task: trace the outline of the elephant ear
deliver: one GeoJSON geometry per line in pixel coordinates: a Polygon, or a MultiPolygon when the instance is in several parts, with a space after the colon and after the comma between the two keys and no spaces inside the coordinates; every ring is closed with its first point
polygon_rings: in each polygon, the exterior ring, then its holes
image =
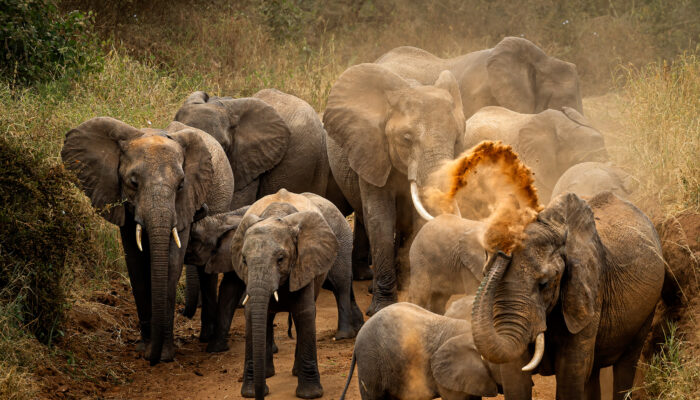
{"type": "Polygon", "coordinates": [[[205,267],[206,273],[218,273],[229,272],[232,265],[231,258],[232,245],[236,231],[244,217],[233,212],[225,214],[220,220],[220,224],[215,229],[213,233],[216,237],[217,242],[214,251],[205,267]]]}
{"type": "Polygon", "coordinates": [[[573,334],[578,333],[590,323],[595,314],[598,297],[599,285],[605,251],[595,225],[594,215],[589,205],[583,200],[573,193],[566,193],[553,200],[551,205],[540,214],[540,218],[553,226],[558,226],[561,233],[565,238],[565,270],[560,284],[562,310],[568,330],[573,334]]]}
{"type": "Polygon", "coordinates": [[[231,138],[231,144],[227,150],[227,154],[233,170],[236,190],[245,187],[263,173],[272,169],[281,161],[287,151],[291,134],[288,126],[274,108],[263,101],[255,98],[242,98],[238,99],[223,99],[219,102],[225,107],[229,120],[229,134],[231,138]]]}
{"type": "Polygon", "coordinates": [[[214,171],[211,154],[202,137],[202,132],[178,123],[174,127],[180,126],[185,128],[168,134],[168,137],[177,142],[184,149],[184,160],[183,169],[185,176],[183,189],[178,192],[176,199],[177,228],[180,231],[193,221],[196,212],[205,204],[208,190],[213,181],[214,171]]]}
{"type": "MultiPolygon", "coordinates": [[[[588,161],[599,161],[603,162],[607,161],[609,157],[606,149],[603,135],[595,128],[591,126],[589,122],[584,116],[574,109],[567,107],[562,107],[562,112],[568,120],[564,123],[559,125],[556,129],[560,148],[557,150],[560,167],[567,168],[577,163],[588,161]]],[[[547,110],[541,114],[547,113],[552,115],[553,119],[556,111],[552,110],[547,110]]]]}
{"type": "Polygon", "coordinates": [[[118,120],[108,117],[95,117],[81,124],[67,133],[61,153],[62,159],[66,167],[77,174],[81,188],[90,199],[93,206],[99,210],[101,215],[108,221],[119,226],[124,225],[125,219],[124,206],[120,204],[112,205],[122,201],[120,181],[118,170],[121,151],[118,142],[134,139],[143,135],[141,131],[118,120]]]}
{"type": "Polygon", "coordinates": [[[436,87],[441,88],[449,92],[453,100],[453,107],[452,111],[455,119],[463,132],[465,125],[465,119],[461,94],[458,82],[452,72],[446,70],[441,72],[434,85],[436,87]]]}
{"type": "Polygon", "coordinates": [[[479,237],[483,234],[483,230],[478,230],[474,228],[466,228],[462,233],[458,239],[459,247],[459,260],[474,276],[480,282],[483,278],[483,267],[488,258],[488,254],[480,242],[479,237]]]}
{"type": "Polygon", "coordinates": [[[292,292],[299,290],[307,285],[318,276],[328,272],[336,260],[339,245],[336,236],[321,214],[311,211],[306,211],[293,214],[283,218],[297,236],[297,258],[290,269],[289,285],[292,292]]]}
{"type": "Polygon", "coordinates": [[[224,270],[212,269],[206,269],[206,273],[214,273],[229,272],[232,268],[241,280],[243,280],[247,285],[248,271],[247,265],[243,264],[242,249],[246,233],[249,228],[262,220],[259,216],[253,213],[246,213],[240,223],[231,239],[230,246],[230,266],[224,270]]]}
{"type": "Polygon", "coordinates": [[[474,346],[471,336],[471,331],[449,339],[431,356],[430,361],[434,378],[439,385],[453,391],[465,393],[474,396],[490,397],[498,395],[498,388],[487,367],[474,346]]]}
{"type": "Polygon", "coordinates": [[[384,186],[392,167],[389,156],[388,145],[384,130],[391,108],[388,99],[388,93],[408,87],[408,83],[397,75],[380,65],[365,63],[348,68],[337,80],[330,92],[323,118],[324,126],[329,135],[343,150],[347,155],[350,166],[364,180],[377,187],[384,186]]]}
{"type": "MultiPolygon", "coordinates": [[[[538,183],[542,184],[548,181],[553,186],[556,181],[563,171],[556,170],[557,164],[557,155],[555,150],[557,147],[557,136],[556,127],[544,112],[539,114],[533,115],[527,123],[519,130],[517,150],[523,162],[539,174],[536,178],[538,183]]],[[[549,191],[553,188],[549,186],[549,191]]]]}
{"type": "Polygon", "coordinates": [[[486,67],[492,95],[499,105],[514,111],[522,113],[534,113],[536,101],[535,84],[535,72],[533,64],[547,58],[543,51],[528,40],[514,37],[506,37],[492,49],[487,61],[486,67]]]}

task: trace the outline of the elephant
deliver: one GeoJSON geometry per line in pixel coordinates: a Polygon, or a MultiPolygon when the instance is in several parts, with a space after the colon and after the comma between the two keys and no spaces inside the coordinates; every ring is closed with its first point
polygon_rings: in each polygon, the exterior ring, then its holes
{"type": "Polygon", "coordinates": [[[555,197],[525,229],[526,239],[508,255],[498,250],[489,260],[473,306],[472,321],[474,345],[487,361],[501,364],[501,371],[507,371],[503,389],[507,399],[531,399],[530,373],[535,370],[542,375],[556,375],[556,397],[562,399],[600,399],[599,369],[613,366],[614,399],[623,399],[626,391],[632,388],[636,365],[652,322],[663,284],[665,271],[660,242],[652,223],[637,207],[609,192],[603,192],[586,201],[571,192],[555,197]],[[521,368],[529,357],[529,347],[534,340],[535,346],[531,361],[521,368]]]}
{"type": "Polygon", "coordinates": [[[621,169],[614,166],[609,163],[591,162],[584,162],[575,165],[566,170],[558,180],[553,189],[551,197],[555,197],[562,193],[569,192],[575,193],[581,197],[592,197],[598,193],[605,191],[610,191],[622,198],[626,199],[634,192],[636,185],[636,179],[621,169]]]}
{"type": "MultiPolygon", "coordinates": [[[[347,216],[353,211],[330,171],[326,149],[326,133],[317,113],[308,103],[294,96],[275,89],[264,89],[247,98],[213,97],[202,91],[192,92],[175,115],[175,120],[203,130],[215,137],[225,150],[234,172],[235,180],[235,192],[231,210],[251,204],[256,200],[284,188],[294,193],[311,192],[327,198],[347,216]]],[[[367,263],[367,251],[366,236],[363,231],[356,233],[359,241],[353,261],[354,277],[361,280],[371,279],[372,272],[367,263]]]]}
{"type": "Polygon", "coordinates": [[[582,100],[577,72],[575,65],[546,55],[541,49],[527,39],[515,37],[505,37],[493,48],[474,52],[449,59],[439,58],[428,52],[418,48],[406,46],[393,49],[378,58],[375,63],[383,66],[406,79],[413,79],[423,84],[429,84],[435,81],[443,69],[451,71],[459,84],[464,115],[467,119],[485,106],[501,106],[519,113],[537,113],[550,109],[572,108],[583,114],[582,100]]]}
{"type": "MultiPolygon", "coordinates": [[[[603,135],[589,124],[586,118],[574,109],[564,107],[562,111],[549,109],[537,114],[522,114],[502,107],[490,106],[481,109],[467,120],[463,140],[465,150],[485,140],[500,140],[504,143],[512,146],[522,160],[534,173],[536,186],[540,200],[545,204],[550,200],[553,188],[560,176],[570,167],[581,162],[592,161],[606,162],[608,158],[603,135]]],[[[462,215],[469,216],[468,210],[463,210],[462,215]]]]}
{"type": "MultiPolygon", "coordinates": [[[[272,338],[271,320],[277,312],[290,312],[297,332],[297,342],[293,372],[298,377],[297,396],[303,398],[317,398],[323,395],[316,354],[315,301],[327,276],[339,272],[345,272],[344,282],[351,282],[352,231],[341,212],[329,201],[315,194],[296,194],[283,189],[274,194],[263,197],[249,207],[231,239],[229,262],[224,265],[209,263],[206,273],[225,273],[233,271],[246,284],[247,294],[244,299],[246,322],[246,340],[243,384],[241,390],[242,396],[263,399],[269,390],[264,378],[274,375],[273,359],[270,351],[272,338]]],[[[354,294],[350,291],[351,310],[345,311],[352,317],[348,328],[357,332],[364,322],[362,314],[354,301],[354,294]]]]}
{"type": "MultiPolygon", "coordinates": [[[[153,129],[138,129],[110,117],[96,117],[81,124],[67,133],[61,153],[62,159],[67,169],[76,172],[81,188],[104,218],[119,227],[127,266],[138,315],[141,337],[146,356],[152,366],[161,361],[172,361],[174,356],[173,325],[176,287],[181,273],[186,249],[188,245],[191,224],[208,211],[215,212],[228,210],[233,195],[234,177],[226,155],[217,141],[203,131],[175,122],[171,123],[165,131],[153,129]]],[[[203,336],[213,329],[213,316],[202,314],[203,336]]]]}
{"type": "Polygon", "coordinates": [[[458,294],[474,294],[483,277],[482,270],[488,256],[481,242],[487,227],[485,222],[466,219],[452,214],[442,214],[427,222],[418,233],[412,243],[409,254],[411,268],[409,296],[411,302],[434,313],[444,314],[446,305],[451,295],[458,294]]]}
{"type": "MultiPolygon", "coordinates": [[[[230,270],[232,239],[250,205],[233,211],[209,216],[194,224],[191,230],[190,244],[185,255],[185,262],[207,270],[230,270]]],[[[334,263],[329,272],[322,286],[334,293],[338,309],[338,328],[334,340],[341,340],[355,337],[363,321],[362,314],[355,301],[352,285],[351,270],[347,269],[345,263],[334,263]]],[[[216,324],[213,336],[207,346],[207,352],[216,352],[228,350],[226,339],[236,307],[246,291],[245,283],[232,271],[224,274],[219,290],[216,324]]],[[[325,210],[335,218],[334,207],[329,201],[310,193],[301,194],[310,200],[319,208],[325,210]]],[[[267,329],[272,329],[271,324],[267,329]]],[[[273,343],[272,348],[276,348],[273,343]]]]}
{"type": "Polygon", "coordinates": [[[397,276],[395,266],[397,247],[414,233],[422,222],[418,217],[429,218],[419,198],[419,187],[426,183],[430,173],[438,168],[442,161],[454,158],[459,138],[463,137],[464,123],[461,97],[456,79],[450,71],[443,71],[434,83],[424,86],[403,78],[381,65],[365,63],[350,67],[340,76],[331,89],[323,119],[328,135],[328,152],[331,169],[341,189],[356,213],[356,220],[364,223],[369,239],[372,260],[374,268],[373,299],[367,311],[368,316],[397,300],[397,276]],[[419,214],[412,210],[412,201],[419,214]]]}
{"type": "MultiPolygon", "coordinates": [[[[473,343],[471,323],[464,319],[464,314],[454,318],[433,313],[410,303],[396,303],[382,309],[366,322],[358,334],[344,391],[339,399],[344,399],[356,365],[358,369],[359,391],[363,400],[404,399],[426,400],[440,397],[446,400],[477,400],[484,396],[494,396],[498,394],[498,385],[491,367],[499,367],[482,360],[473,343]]],[[[462,300],[462,310],[467,309],[472,299],[462,300]]]]}

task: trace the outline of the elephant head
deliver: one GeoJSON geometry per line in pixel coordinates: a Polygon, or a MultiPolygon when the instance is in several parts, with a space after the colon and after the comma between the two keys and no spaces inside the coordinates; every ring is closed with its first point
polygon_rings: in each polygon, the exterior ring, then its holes
{"type": "Polygon", "coordinates": [[[486,66],[491,93],[498,104],[506,108],[522,113],[536,113],[549,109],[560,109],[565,106],[575,108],[578,112],[583,113],[582,102],[576,65],[546,55],[541,49],[527,39],[512,37],[506,37],[492,49],[486,62],[486,66]]]}
{"type": "Polygon", "coordinates": [[[406,175],[411,185],[414,204],[421,215],[430,220],[417,195],[418,187],[426,183],[430,174],[446,159],[452,159],[463,135],[465,122],[459,88],[455,78],[450,71],[443,71],[433,85],[421,86],[402,78],[381,65],[373,64],[360,64],[347,69],[332,88],[324,115],[324,124],[328,133],[346,152],[350,166],[363,180],[377,187],[384,187],[392,169],[406,175]]]}
{"type": "Polygon", "coordinates": [[[567,107],[563,107],[563,111],[547,110],[533,116],[518,132],[518,151],[524,162],[532,168],[537,178],[538,189],[541,197],[546,201],[550,196],[554,186],[559,178],[567,169],[576,164],[586,161],[607,161],[608,155],[605,146],[603,135],[589,124],[586,118],[574,109],[567,107]]]}
{"type": "Polygon", "coordinates": [[[536,368],[544,353],[544,333],[547,328],[547,316],[555,309],[562,313],[568,331],[572,334],[578,333],[595,320],[599,299],[599,284],[606,253],[596,229],[593,212],[587,203],[574,194],[568,193],[555,198],[525,230],[527,237],[519,248],[513,252],[512,258],[500,252],[492,256],[486,266],[487,272],[477,293],[473,308],[472,321],[474,342],[479,351],[489,362],[502,363],[514,361],[524,353],[531,342],[536,341],[535,353],[530,363],[522,369],[528,372],[536,368]]]}
{"type": "Polygon", "coordinates": [[[332,230],[321,214],[315,211],[299,211],[289,203],[272,202],[259,216],[249,210],[241,222],[232,240],[231,253],[231,264],[236,273],[246,284],[248,296],[244,299],[247,324],[251,324],[254,373],[254,386],[256,397],[264,392],[267,315],[269,303],[272,294],[278,301],[278,289],[294,293],[312,283],[316,278],[325,274],[329,271],[337,256],[339,244],[332,230]]]}
{"type": "Polygon", "coordinates": [[[137,249],[150,255],[151,287],[151,336],[150,359],[152,365],[160,361],[164,337],[172,334],[172,326],[176,283],[180,273],[189,236],[189,228],[197,211],[203,207],[213,176],[212,156],[201,136],[202,132],[178,124],[172,126],[169,132],[154,130],[139,130],[113,118],[99,117],[88,120],[67,133],[61,156],[67,168],[76,172],[82,188],[105,219],[121,227],[134,226],[137,249]]]}
{"type": "Polygon", "coordinates": [[[290,137],[289,128],[275,109],[260,99],[252,98],[242,98],[238,99],[213,97],[202,91],[191,93],[176,114],[175,120],[187,125],[200,129],[210,134],[220,143],[227,155],[234,173],[235,191],[243,189],[260,175],[278,164],[286,153],[290,137]]]}
{"type": "Polygon", "coordinates": [[[240,224],[246,211],[249,207],[247,206],[231,212],[212,215],[205,218],[193,224],[190,235],[190,240],[185,257],[185,263],[197,266],[204,267],[208,270],[217,270],[230,269],[229,265],[231,260],[230,255],[232,240],[236,230],[240,224]]]}

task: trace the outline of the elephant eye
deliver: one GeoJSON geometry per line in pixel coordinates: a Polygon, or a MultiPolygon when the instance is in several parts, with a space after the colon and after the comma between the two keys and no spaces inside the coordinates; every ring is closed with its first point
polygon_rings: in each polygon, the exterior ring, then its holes
{"type": "Polygon", "coordinates": [[[180,191],[184,188],[184,180],[185,179],[181,180],[178,186],[177,190],[180,191]]]}
{"type": "Polygon", "coordinates": [[[282,255],[278,256],[277,260],[277,264],[279,265],[284,261],[284,257],[285,256],[282,255]]]}
{"type": "Polygon", "coordinates": [[[135,189],[139,188],[138,187],[138,182],[135,176],[131,176],[129,179],[129,184],[135,189]]]}
{"type": "Polygon", "coordinates": [[[538,285],[539,286],[539,290],[542,291],[546,289],[548,285],[548,281],[540,281],[538,285]]]}
{"type": "Polygon", "coordinates": [[[247,261],[245,257],[246,256],[243,256],[242,261],[243,265],[246,266],[247,266],[247,261]]]}
{"type": "Polygon", "coordinates": [[[408,144],[411,143],[412,139],[410,133],[404,133],[402,137],[403,141],[408,144]]]}

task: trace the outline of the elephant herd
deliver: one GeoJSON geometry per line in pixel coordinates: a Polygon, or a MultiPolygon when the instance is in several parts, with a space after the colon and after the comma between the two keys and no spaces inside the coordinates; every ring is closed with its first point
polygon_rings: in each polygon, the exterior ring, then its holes
{"type": "Polygon", "coordinates": [[[332,291],[338,306],[337,340],[357,337],[348,384],[357,366],[362,399],[475,399],[504,392],[506,399],[531,399],[533,373],[557,376],[557,399],[600,398],[599,369],[613,365],[615,400],[631,387],[637,361],[664,281],[664,264],[656,231],[646,216],[624,198],[634,189],[634,178],[610,164],[603,137],[584,117],[576,66],[549,56],[527,39],[508,37],[492,48],[445,60],[413,47],[396,47],[373,62],[352,66],[340,75],[331,90],[321,119],[311,106],[297,97],[267,88],[248,98],[213,97],[203,92],[191,93],[165,129],[138,129],[110,117],[92,118],[67,132],[61,156],[100,215],[119,227],[142,337],[138,347],[152,365],[175,358],[173,327],[177,284],[185,264],[187,275],[186,315],[192,317],[201,293],[201,339],[210,353],[228,350],[227,339],[235,308],[245,308],[246,339],[242,396],[262,399],[269,391],[264,379],[275,374],[272,323],[276,312],[288,312],[297,334],[293,374],[298,377],[297,397],[317,398],[323,395],[316,353],[315,301],[322,287],[332,291]],[[525,229],[525,240],[509,254],[482,245],[489,224],[467,201],[457,198],[453,213],[444,213],[425,199],[439,167],[483,141],[501,141],[511,147],[532,172],[539,199],[547,205],[525,229]],[[354,298],[352,280],[372,279],[372,300],[365,319],[354,298]],[[398,268],[410,269],[409,303],[398,303],[398,268]],[[449,298],[454,294],[467,294],[446,310],[449,298]],[[397,255],[402,248],[410,249],[408,261],[397,255]],[[344,218],[354,212],[353,230],[344,218]]]}

